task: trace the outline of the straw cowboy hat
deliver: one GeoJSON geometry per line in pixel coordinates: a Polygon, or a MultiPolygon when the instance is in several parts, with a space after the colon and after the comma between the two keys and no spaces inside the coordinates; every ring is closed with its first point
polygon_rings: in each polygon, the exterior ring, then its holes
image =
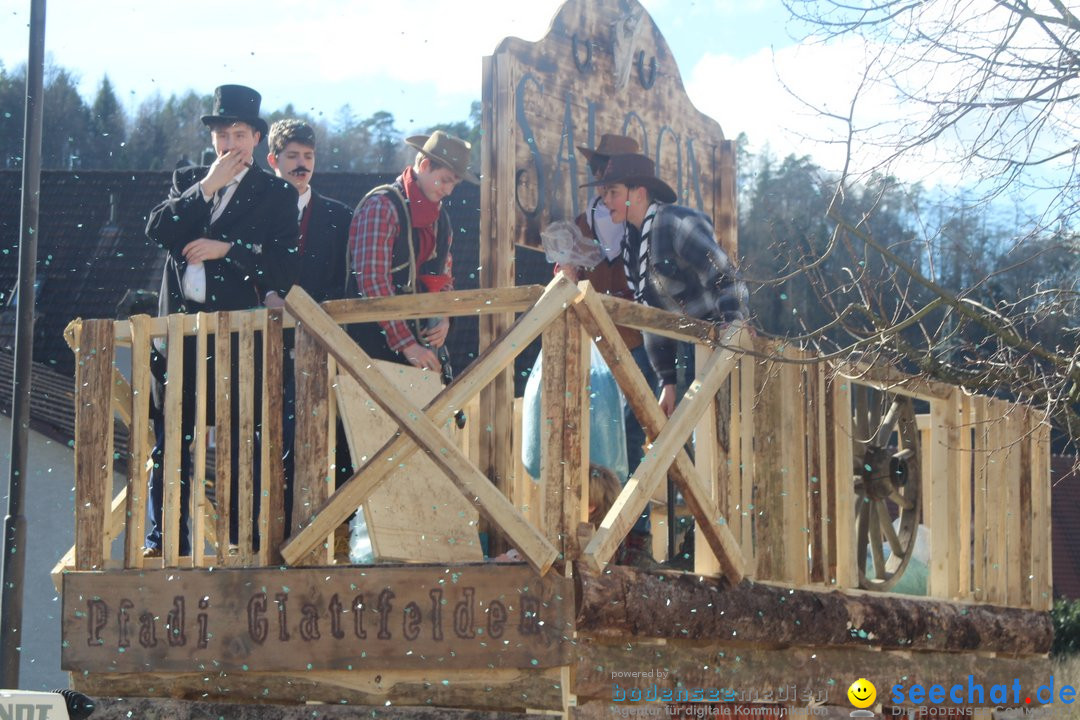
{"type": "Polygon", "coordinates": [[[577,146],[577,150],[583,154],[588,162],[593,160],[594,156],[609,157],[622,154],[639,153],[640,147],[636,140],[626,136],[614,134],[603,134],[595,149],[590,149],[583,146],[577,146]]]}
{"type": "Polygon", "coordinates": [[[479,178],[468,170],[471,147],[470,143],[448,134],[441,130],[437,130],[429,136],[425,135],[412,136],[406,139],[405,143],[414,148],[427,157],[447,166],[461,178],[475,184],[479,184],[479,178]]]}
{"type": "Polygon", "coordinates": [[[260,132],[261,136],[265,137],[268,131],[267,123],[259,117],[261,101],[261,95],[256,91],[248,87],[239,85],[223,85],[215,88],[213,109],[211,114],[202,116],[201,120],[204,124],[211,126],[222,123],[244,122],[260,132]]]}
{"type": "Polygon", "coordinates": [[[655,174],[655,166],[652,160],[645,156],[637,153],[613,155],[609,161],[603,176],[599,180],[581,185],[581,187],[589,187],[605,185],[621,184],[646,187],[655,199],[667,203],[674,203],[677,197],[675,191],[655,174]]]}

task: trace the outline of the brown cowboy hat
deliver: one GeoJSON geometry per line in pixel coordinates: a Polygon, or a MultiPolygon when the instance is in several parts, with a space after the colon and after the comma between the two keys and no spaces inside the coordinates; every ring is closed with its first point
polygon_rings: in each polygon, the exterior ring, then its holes
{"type": "Polygon", "coordinates": [[[425,135],[412,136],[404,140],[406,144],[416,149],[424,155],[448,167],[460,177],[474,184],[479,184],[479,178],[468,170],[471,148],[471,144],[441,130],[437,130],[429,136],[425,135]]]}
{"type": "Polygon", "coordinates": [[[614,155],[636,153],[640,153],[640,147],[636,140],[626,136],[614,134],[603,134],[595,149],[590,149],[583,146],[577,146],[577,150],[583,154],[587,161],[592,161],[594,156],[610,157],[614,155]]]}
{"type": "Polygon", "coordinates": [[[613,155],[610,159],[604,174],[599,180],[581,185],[581,187],[589,187],[605,185],[621,184],[646,187],[655,199],[667,203],[674,203],[677,197],[675,191],[655,174],[655,166],[652,160],[639,153],[613,155]]]}
{"type": "Polygon", "coordinates": [[[265,138],[268,130],[267,123],[259,117],[261,101],[261,95],[256,91],[248,87],[240,85],[223,85],[215,88],[212,114],[202,116],[201,121],[208,126],[212,126],[223,123],[231,124],[237,122],[243,122],[260,132],[261,137],[265,138]]]}

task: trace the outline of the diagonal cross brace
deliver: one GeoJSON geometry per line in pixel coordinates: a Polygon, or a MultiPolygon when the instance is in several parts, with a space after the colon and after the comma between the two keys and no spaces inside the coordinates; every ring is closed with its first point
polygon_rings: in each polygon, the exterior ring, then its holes
{"type": "Polygon", "coordinates": [[[683,447],[686,439],[738,359],[736,353],[726,348],[738,344],[744,331],[743,325],[732,325],[725,330],[719,341],[720,346],[712,355],[702,372],[702,378],[691,386],[670,419],[665,418],[644,378],[603,305],[600,295],[590,287],[577,298],[574,308],[625,393],[626,398],[645,430],[655,439],[649,452],[625,486],[583,554],[583,559],[595,570],[609,560],[642,511],[670,468],[698,525],[699,530],[720,562],[723,573],[734,585],[745,577],[745,564],[740,547],[700,479],[696,469],[683,447]]]}
{"type": "MultiPolygon", "coordinates": [[[[549,284],[535,306],[516,320],[500,341],[487,347],[472,364],[424,408],[424,415],[437,421],[449,419],[455,410],[463,406],[496,376],[572,302],[579,291],[574,284],[560,275],[549,284]]],[[[316,510],[309,523],[280,548],[286,564],[296,564],[304,558],[377,489],[391,471],[418,449],[416,442],[406,434],[390,440],[322,505],[316,510]]],[[[295,287],[286,298],[286,306],[292,314],[301,292],[295,287]]],[[[331,321],[337,331],[344,332],[331,321]]]]}

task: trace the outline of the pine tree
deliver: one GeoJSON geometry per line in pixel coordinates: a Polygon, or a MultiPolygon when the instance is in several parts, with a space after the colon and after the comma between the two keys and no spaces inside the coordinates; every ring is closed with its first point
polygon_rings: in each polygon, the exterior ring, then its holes
{"type": "Polygon", "coordinates": [[[126,118],[107,74],[102,81],[90,112],[90,131],[82,167],[98,169],[114,169],[126,166],[125,158],[126,134],[126,118]]]}

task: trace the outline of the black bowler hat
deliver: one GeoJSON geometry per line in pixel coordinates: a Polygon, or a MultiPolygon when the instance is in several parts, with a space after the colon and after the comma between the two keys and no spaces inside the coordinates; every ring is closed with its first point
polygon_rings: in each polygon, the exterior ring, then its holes
{"type": "Polygon", "coordinates": [[[655,174],[655,165],[651,159],[639,153],[616,154],[610,158],[603,176],[599,180],[581,185],[585,187],[619,184],[647,187],[655,199],[667,203],[674,203],[677,198],[675,191],[655,174]]]}
{"type": "Polygon", "coordinates": [[[261,136],[265,137],[268,131],[267,123],[259,117],[261,101],[261,95],[256,91],[248,87],[240,85],[223,85],[215,88],[213,109],[211,114],[202,116],[201,121],[209,126],[225,123],[244,122],[260,132],[261,136]]]}

